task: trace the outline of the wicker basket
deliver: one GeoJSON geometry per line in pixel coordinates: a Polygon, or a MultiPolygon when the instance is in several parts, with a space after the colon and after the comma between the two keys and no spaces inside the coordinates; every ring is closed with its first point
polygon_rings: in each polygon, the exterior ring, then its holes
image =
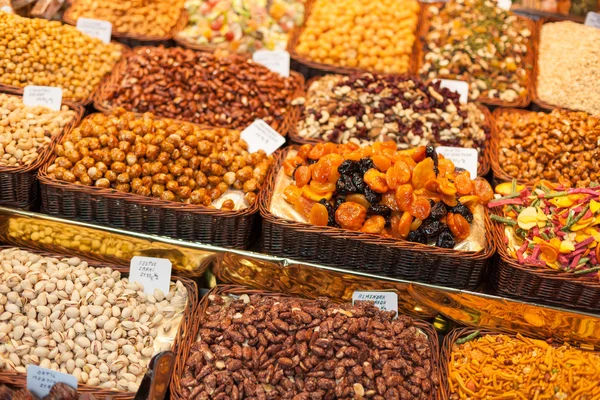
{"type": "MultiPolygon", "coordinates": [[[[223,296],[239,296],[244,294],[251,295],[292,297],[288,295],[263,291],[240,286],[220,285],[215,287],[206,295],[201,300],[195,314],[198,323],[194,326],[187,337],[189,340],[180,346],[170,388],[171,397],[176,400],[183,400],[181,379],[190,349],[193,343],[196,342],[200,329],[202,325],[206,310],[210,303],[209,298],[210,295],[223,296]]],[[[427,335],[432,352],[432,368],[437,371],[440,380],[440,386],[432,400],[441,400],[443,391],[441,384],[446,378],[442,377],[443,371],[439,369],[439,344],[437,334],[433,326],[429,323],[418,320],[415,320],[415,326],[420,329],[427,335]]]]}
{"type": "Polygon", "coordinates": [[[486,267],[495,252],[495,243],[490,236],[492,226],[486,211],[485,224],[487,236],[485,249],[477,252],[469,252],[446,249],[390,238],[332,227],[322,227],[286,219],[271,214],[270,209],[276,178],[289,147],[282,154],[269,180],[266,192],[261,200],[260,211],[263,218],[261,242],[264,251],[269,254],[309,262],[313,262],[365,273],[456,288],[473,290],[478,287],[486,267]]]}
{"type": "MultiPolygon", "coordinates": [[[[42,212],[66,218],[150,234],[166,236],[236,249],[244,249],[249,246],[259,202],[266,189],[266,182],[262,187],[254,204],[244,210],[226,211],[198,205],[180,203],[129,193],[121,192],[114,189],[72,184],[52,178],[48,174],[47,170],[57,157],[55,153],[40,170],[38,176],[41,186],[42,212]]],[[[270,173],[265,179],[270,181],[270,173]]],[[[275,161],[278,153],[274,153],[275,161]]]]}
{"type": "MultiPolygon", "coordinates": [[[[530,69],[529,78],[526,84],[527,94],[511,102],[506,101],[495,98],[479,96],[477,101],[490,106],[524,108],[528,106],[531,100],[531,94],[534,89],[534,82],[533,71],[536,57],[534,54],[537,49],[537,45],[538,38],[535,27],[535,21],[517,14],[518,19],[526,23],[531,33],[527,54],[524,61],[527,69],[530,69]]],[[[419,44],[416,48],[415,55],[415,62],[416,64],[415,73],[419,74],[419,71],[424,63],[424,55],[425,38],[431,26],[431,15],[429,11],[429,6],[435,6],[439,8],[443,7],[445,3],[428,3],[421,14],[421,18],[420,29],[418,37],[419,44]]]]}
{"type": "MultiPolygon", "coordinates": [[[[291,141],[297,144],[315,144],[325,142],[324,140],[313,138],[304,138],[298,134],[298,126],[300,121],[303,116],[303,105],[297,105],[293,107],[293,115],[295,123],[291,127],[288,133],[291,141]]],[[[478,176],[483,176],[487,175],[490,169],[490,155],[491,149],[489,143],[483,150],[482,155],[479,159],[478,168],[478,176]]],[[[493,130],[496,129],[492,119],[492,115],[487,107],[477,104],[478,109],[484,114],[485,118],[484,125],[488,127],[490,132],[490,137],[494,137],[493,130]]],[[[319,79],[321,77],[314,77],[306,83],[304,92],[302,93],[302,97],[306,97],[309,89],[313,82],[319,79]]]]}
{"type": "MultiPolygon", "coordinates": [[[[301,34],[304,30],[304,26],[300,27],[296,27],[291,31],[288,43],[287,50],[290,54],[292,66],[293,69],[300,72],[308,79],[324,75],[331,73],[347,75],[358,72],[375,72],[356,67],[345,67],[315,62],[304,56],[296,52],[296,48],[298,44],[301,34]]],[[[415,40],[410,57],[408,73],[416,73],[417,67],[414,57],[418,42],[417,34],[419,31],[419,26],[421,19],[420,15],[423,10],[423,5],[419,2],[420,9],[419,16],[415,32],[415,40]]],[[[305,7],[305,21],[308,21],[314,4],[316,0],[307,0],[305,7]]]]}
{"type": "MultiPolygon", "coordinates": [[[[123,41],[128,45],[133,47],[141,44],[150,45],[158,45],[173,38],[175,34],[184,28],[187,24],[188,20],[188,16],[184,9],[182,9],[179,17],[175,24],[167,34],[160,36],[143,35],[127,32],[121,32],[113,30],[111,34],[112,38],[121,42],[123,41]]],[[[73,9],[78,1],[88,1],[86,0],[74,0],[65,11],[63,15],[63,21],[68,24],[75,26],[77,25],[77,19],[74,14],[73,9]]]]}
{"type": "MultiPolygon", "coordinates": [[[[172,351],[177,354],[186,343],[190,341],[190,334],[195,329],[195,325],[192,321],[196,310],[196,305],[198,301],[198,292],[196,284],[189,279],[173,276],[172,280],[177,281],[181,281],[186,288],[188,293],[188,299],[178,331],[174,339],[172,347],[172,351]]],[[[108,396],[115,400],[133,400],[137,393],[105,389],[93,386],[79,384],[77,389],[79,393],[87,393],[92,394],[98,398],[108,396]]],[[[23,389],[27,387],[27,381],[26,374],[14,371],[0,370],[0,382],[6,384],[10,385],[18,389],[23,389]]],[[[64,258],[64,256],[57,255],[53,253],[47,253],[21,248],[25,250],[48,257],[64,258]]],[[[88,262],[90,266],[97,267],[106,267],[107,265],[90,260],[83,260],[88,262]]],[[[110,267],[126,275],[129,273],[129,268],[121,267],[110,267]]],[[[0,246],[0,250],[10,248],[10,246],[0,246]]]]}
{"type": "MultiPolygon", "coordinates": [[[[125,57],[116,65],[108,79],[104,80],[102,84],[99,88],[94,98],[94,106],[98,111],[109,113],[115,107],[111,104],[110,99],[115,89],[120,86],[122,79],[128,68],[128,61],[125,57]]],[[[280,122],[276,122],[271,125],[279,134],[285,137],[297,119],[297,114],[288,112],[280,122]]],[[[290,71],[290,78],[295,82],[296,90],[289,97],[288,102],[291,103],[293,99],[300,96],[303,92],[304,88],[304,79],[301,74],[294,71],[290,71]]],[[[140,51],[147,47],[140,47],[135,50],[140,51]]],[[[287,111],[292,111],[293,107],[290,105],[287,111]]],[[[134,113],[139,116],[142,113],[134,113]]]]}
{"type": "Polygon", "coordinates": [[[61,139],[64,135],[69,133],[74,127],[78,125],[84,111],[83,107],[75,105],[69,102],[63,102],[63,104],[68,105],[76,114],[72,121],[68,123],[60,134],[53,138],[49,144],[39,152],[37,159],[33,162],[24,166],[0,166],[0,205],[26,209],[30,209],[36,206],[39,195],[39,189],[37,179],[37,174],[39,169],[48,159],[54,151],[55,146],[61,139]]]}
{"type": "MultiPolygon", "coordinates": [[[[589,311],[596,313],[600,312],[600,280],[551,269],[525,265],[521,264],[510,255],[505,244],[505,225],[499,222],[493,222],[492,234],[498,250],[498,263],[493,269],[491,282],[493,290],[499,295],[535,303],[539,303],[567,308],[589,311]]],[[[495,208],[492,212],[497,215],[501,214],[500,208],[495,208]]]]}

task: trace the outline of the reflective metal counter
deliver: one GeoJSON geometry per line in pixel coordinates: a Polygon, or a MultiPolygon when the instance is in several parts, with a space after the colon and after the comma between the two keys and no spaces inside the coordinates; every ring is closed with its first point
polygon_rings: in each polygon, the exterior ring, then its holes
{"type": "Polygon", "coordinates": [[[170,258],[176,274],[203,280],[207,287],[220,283],[237,284],[259,289],[309,297],[326,296],[338,301],[349,301],[354,290],[395,290],[399,297],[399,312],[430,320],[440,315],[454,324],[483,328],[516,331],[536,337],[551,338],[600,349],[600,316],[513,300],[482,293],[463,291],[350,271],[286,259],[248,251],[229,250],[224,248],[131,232],[0,207],[0,242],[60,254],[76,255],[113,265],[126,266],[134,255],[170,258]]]}

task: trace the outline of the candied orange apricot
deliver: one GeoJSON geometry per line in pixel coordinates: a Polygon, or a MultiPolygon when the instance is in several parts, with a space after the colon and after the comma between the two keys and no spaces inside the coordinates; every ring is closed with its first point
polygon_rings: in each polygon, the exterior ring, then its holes
{"type": "Polygon", "coordinates": [[[457,191],[460,195],[467,195],[471,193],[473,189],[473,184],[468,171],[462,171],[456,175],[454,179],[454,183],[456,187],[457,191]]]}
{"type": "Polygon", "coordinates": [[[446,216],[446,222],[450,231],[456,239],[464,240],[469,235],[470,231],[470,226],[467,220],[460,214],[448,213],[446,216]]]}
{"type": "Polygon", "coordinates": [[[438,193],[439,192],[446,195],[454,195],[457,193],[457,189],[455,185],[452,181],[451,181],[447,177],[439,179],[440,184],[438,189],[438,193]]]}
{"type": "Polygon", "coordinates": [[[479,177],[473,181],[473,190],[472,194],[479,196],[483,205],[485,205],[494,198],[494,193],[492,188],[490,184],[484,179],[479,177]]]}
{"type": "Polygon", "coordinates": [[[377,170],[378,169],[371,168],[365,173],[363,178],[365,183],[369,186],[370,189],[377,193],[386,193],[389,189],[386,180],[386,174],[377,170]]]}
{"type": "Polygon", "coordinates": [[[321,193],[314,192],[314,191],[310,189],[310,186],[304,186],[302,189],[302,193],[303,197],[316,202],[320,201],[322,199],[329,200],[332,198],[333,192],[321,193]]]}
{"type": "Polygon", "coordinates": [[[309,221],[312,225],[321,226],[327,226],[328,222],[328,213],[327,209],[324,204],[319,203],[315,203],[312,207],[310,212],[309,221]]]}
{"type": "Polygon", "coordinates": [[[306,185],[310,182],[311,178],[311,170],[309,166],[304,165],[297,168],[294,174],[294,179],[298,187],[302,187],[306,185]]]}
{"type": "Polygon", "coordinates": [[[414,197],[413,189],[411,184],[404,184],[397,187],[395,194],[395,198],[398,208],[402,211],[409,211],[412,203],[415,196],[414,197]]]}
{"type": "Polygon", "coordinates": [[[436,179],[436,175],[434,169],[434,163],[431,158],[427,158],[417,164],[413,171],[412,176],[412,183],[414,188],[417,189],[424,187],[427,182],[432,179],[436,179]]]}
{"type": "Polygon", "coordinates": [[[394,190],[401,184],[407,183],[411,177],[411,170],[409,166],[402,160],[398,160],[392,167],[387,170],[386,175],[386,180],[387,184],[390,189],[394,190]]]}
{"type": "Polygon", "coordinates": [[[367,209],[361,205],[357,203],[351,202],[343,202],[337,209],[335,213],[335,220],[342,228],[352,230],[357,230],[361,229],[366,219],[367,213],[367,209]]]}
{"type": "Polygon", "coordinates": [[[304,163],[304,160],[298,157],[291,157],[286,159],[283,163],[283,167],[284,171],[287,176],[291,176],[293,175],[296,168],[304,163]]]}
{"type": "Polygon", "coordinates": [[[438,162],[438,177],[445,177],[454,173],[455,169],[455,166],[451,160],[439,157],[438,162]]]}
{"type": "Polygon", "coordinates": [[[308,157],[309,152],[312,150],[312,145],[308,144],[303,144],[299,149],[297,153],[297,157],[302,158],[300,159],[306,160],[308,157]]]}
{"type": "Polygon", "coordinates": [[[379,155],[375,154],[371,158],[374,164],[378,170],[385,173],[391,166],[392,164],[389,158],[383,155],[379,155]]]}
{"type": "Polygon", "coordinates": [[[313,192],[318,193],[323,193],[334,192],[336,188],[336,184],[331,182],[321,183],[314,180],[310,181],[309,187],[313,192]]]}
{"type": "Polygon", "coordinates": [[[416,218],[423,220],[430,216],[431,209],[431,205],[428,199],[418,196],[412,201],[409,212],[416,218]]]}
{"type": "Polygon", "coordinates": [[[380,234],[385,227],[385,218],[379,215],[373,215],[367,219],[360,230],[361,232],[375,234],[380,234]]]}
{"type": "Polygon", "coordinates": [[[407,238],[409,234],[411,229],[411,225],[413,221],[413,217],[410,212],[404,212],[401,217],[398,224],[397,228],[397,232],[398,236],[404,239],[406,239],[407,238]]]}

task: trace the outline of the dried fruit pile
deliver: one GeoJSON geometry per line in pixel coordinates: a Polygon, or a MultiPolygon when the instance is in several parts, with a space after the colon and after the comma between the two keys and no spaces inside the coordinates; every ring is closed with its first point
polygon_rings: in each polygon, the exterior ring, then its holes
{"type": "Polygon", "coordinates": [[[336,75],[327,75],[313,82],[307,92],[303,114],[298,125],[298,134],[304,138],[320,139],[337,143],[353,142],[362,145],[385,141],[396,141],[400,150],[436,142],[442,145],[482,149],[489,132],[484,113],[473,103],[461,104],[457,93],[440,87],[439,83],[426,83],[406,75],[375,75],[366,73],[348,76],[336,75]]]}
{"type": "Polygon", "coordinates": [[[493,191],[488,182],[481,178],[472,180],[468,172],[458,168],[449,160],[437,155],[432,145],[422,146],[411,150],[397,151],[395,142],[384,142],[361,148],[353,143],[337,145],[331,143],[302,146],[295,157],[289,158],[283,164],[284,172],[295,180],[285,189],[284,197],[297,211],[313,225],[336,227],[408,240],[425,244],[431,243],[444,248],[454,248],[456,244],[469,236],[474,209],[480,204],[485,204],[493,198],[493,191]]]}
{"type": "Polygon", "coordinates": [[[531,191],[523,186],[518,186],[516,182],[499,184],[495,191],[503,196],[489,202],[487,207],[502,207],[503,216],[492,215],[492,219],[506,225],[508,238],[508,251],[521,264],[573,273],[576,276],[582,276],[600,279],[600,187],[568,189],[543,181],[531,191]]]}
{"type": "Polygon", "coordinates": [[[336,304],[325,298],[310,300],[273,296],[243,295],[236,299],[210,294],[210,302],[202,321],[198,341],[192,345],[181,382],[184,398],[279,399],[307,400],[312,399],[432,399],[440,382],[432,360],[435,356],[426,336],[409,317],[403,316],[394,319],[395,311],[380,311],[370,302],[336,304]]]}

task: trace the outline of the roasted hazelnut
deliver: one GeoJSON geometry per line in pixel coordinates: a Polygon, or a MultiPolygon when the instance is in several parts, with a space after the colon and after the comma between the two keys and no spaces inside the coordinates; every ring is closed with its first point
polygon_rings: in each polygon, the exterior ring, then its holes
{"type": "Polygon", "coordinates": [[[84,174],[79,177],[79,180],[81,184],[88,186],[92,184],[93,182],[93,181],[90,176],[84,173],[84,174]]]}
{"type": "Polygon", "coordinates": [[[184,199],[188,199],[191,195],[192,191],[192,189],[187,186],[182,186],[177,189],[177,194],[180,198],[184,199]]]}
{"type": "Polygon", "coordinates": [[[112,184],[112,182],[116,182],[117,177],[117,173],[115,172],[116,171],[110,170],[105,173],[105,178],[109,180],[112,184]]]}
{"type": "Polygon", "coordinates": [[[113,162],[111,165],[111,170],[117,173],[118,174],[126,171],[127,167],[125,163],[121,162],[113,162]]]}
{"type": "Polygon", "coordinates": [[[164,185],[158,184],[153,184],[151,188],[152,194],[152,195],[159,198],[164,191],[164,185]]]}
{"type": "Polygon", "coordinates": [[[244,192],[252,192],[256,191],[258,186],[256,181],[254,179],[250,179],[243,184],[243,188],[244,192]]]}
{"type": "Polygon", "coordinates": [[[101,178],[95,181],[95,185],[96,187],[105,188],[109,188],[111,183],[108,179],[104,178],[101,178]]]}
{"type": "Polygon", "coordinates": [[[235,203],[230,198],[222,203],[221,208],[223,210],[233,210],[235,207],[235,203]]]}
{"type": "Polygon", "coordinates": [[[172,191],[168,190],[166,190],[160,195],[160,199],[170,201],[174,201],[176,200],[176,196],[172,191]]]}
{"type": "Polygon", "coordinates": [[[130,182],[130,177],[128,173],[126,172],[122,172],[124,173],[120,173],[117,177],[117,183],[121,184],[125,184],[130,182]]]}
{"type": "Polygon", "coordinates": [[[115,188],[116,190],[124,192],[129,192],[130,190],[130,185],[126,183],[120,183],[115,186],[115,188]]]}
{"type": "Polygon", "coordinates": [[[154,160],[158,157],[160,150],[160,148],[159,147],[155,145],[149,144],[147,146],[145,155],[148,160],[154,160]]]}

